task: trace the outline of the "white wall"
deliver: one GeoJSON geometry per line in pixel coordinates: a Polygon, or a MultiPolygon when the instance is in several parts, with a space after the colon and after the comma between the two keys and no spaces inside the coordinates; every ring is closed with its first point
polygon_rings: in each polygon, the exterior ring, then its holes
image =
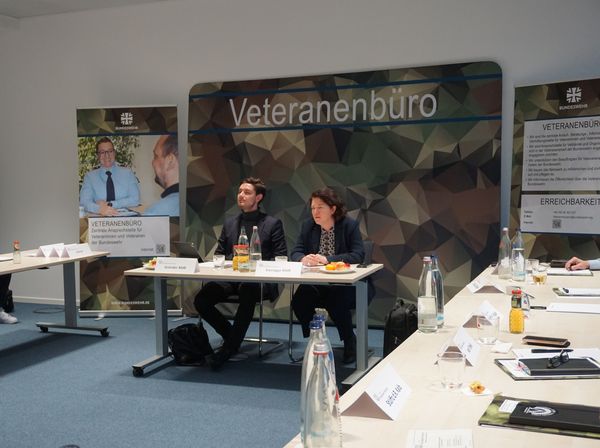
{"type": "MultiPolygon", "coordinates": [[[[12,239],[20,239],[26,249],[43,243],[76,240],[78,233],[77,209],[76,108],[96,106],[178,104],[181,135],[186,135],[188,91],[196,82],[319,74],[494,59],[504,72],[503,167],[503,222],[507,222],[514,86],[573,79],[600,77],[600,3],[596,0],[412,0],[299,0],[222,0],[218,1],[176,0],[166,2],[20,20],[16,28],[0,22],[0,253],[9,250],[12,239]]],[[[51,298],[62,297],[61,270],[56,268],[47,271],[19,274],[12,280],[16,296],[51,298]]]]}

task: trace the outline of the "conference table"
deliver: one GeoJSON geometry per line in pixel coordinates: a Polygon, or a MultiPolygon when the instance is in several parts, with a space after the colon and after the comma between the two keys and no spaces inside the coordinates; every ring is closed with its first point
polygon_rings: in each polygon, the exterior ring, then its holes
{"type": "MultiPolygon", "coordinates": [[[[485,299],[501,313],[499,340],[513,343],[512,348],[536,348],[520,343],[523,335],[532,335],[569,338],[572,348],[600,348],[600,315],[594,314],[552,312],[541,309],[532,309],[526,322],[524,334],[512,334],[507,330],[511,296],[504,293],[472,293],[466,286],[445,305],[445,326],[436,333],[426,334],[417,331],[384,359],[340,398],[342,413],[390,366],[412,390],[396,420],[342,415],[343,446],[347,448],[356,447],[404,447],[410,430],[471,429],[474,447],[498,448],[535,447],[600,447],[600,440],[478,425],[478,421],[493,399],[493,395],[469,396],[459,390],[444,390],[440,385],[435,356],[453,339],[456,332],[478,309],[485,299]]],[[[479,381],[494,393],[509,397],[596,406],[600,406],[600,379],[538,380],[516,381],[494,363],[494,358],[515,358],[513,353],[494,353],[490,346],[482,345],[475,366],[466,366],[465,383],[479,381]]],[[[600,298],[577,299],[555,296],[552,287],[579,288],[600,288],[600,271],[589,277],[561,276],[549,276],[545,286],[507,280],[499,280],[489,267],[478,278],[481,284],[498,285],[503,289],[511,285],[517,285],[532,296],[531,304],[536,307],[544,307],[554,302],[600,304],[600,298]]],[[[286,447],[299,447],[300,439],[298,434],[286,447]]],[[[466,328],[467,332],[477,339],[477,329],[466,328]]]]}
{"type": "Polygon", "coordinates": [[[381,359],[368,353],[368,312],[367,279],[370,275],[383,268],[383,264],[372,264],[363,268],[357,268],[354,264],[351,272],[343,273],[326,273],[319,270],[310,270],[304,271],[299,275],[292,275],[286,276],[262,275],[255,272],[243,272],[235,271],[229,266],[219,269],[214,268],[211,264],[201,263],[194,273],[168,272],[160,272],[142,267],[125,271],[125,276],[154,277],[154,294],[156,353],[151,357],[132,366],[134,376],[143,376],[146,368],[161,361],[170,356],[167,344],[167,280],[171,279],[186,280],[240,282],[293,284],[313,284],[317,285],[330,284],[354,286],[356,296],[356,317],[357,359],[355,371],[343,381],[348,386],[353,384],[381,359]]]}
{"type": "MultiPolygon", "coordinates": [[[[98,332],[105,337],[109,335],[108,327],[104,326],[82,326],[78,324],[77,317],[76,283],[75,268],[75,263],[85,260],[87,261],[109,255],[109,252],[103,251],[91,251],[68,257],[51,257],[35,256],[38,250],[21,251],[21,263],[14,263],[10,260],[0,262],[0,275],[11,274],[62,265],[63,269],[64,303],[64,311],[65,319],[64,323],[48,322],[37,322],[36,325],[43,332],[48,332],[49,328],[58,329],[98,332]]],[[[0,255],[0,259],[12,258],[12,254],[8,253],[0,255]]]]}

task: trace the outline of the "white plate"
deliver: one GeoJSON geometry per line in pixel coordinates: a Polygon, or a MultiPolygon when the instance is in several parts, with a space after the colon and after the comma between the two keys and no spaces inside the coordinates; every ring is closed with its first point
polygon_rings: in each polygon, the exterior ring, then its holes
{"type": "Polygon", "coordinates": [[[341,270],[327,270],[325,266],[323,266],[319,268],[319,272],[321,272],[329,274],[344,274],[351,273],[355,272],[355,269],[351,267],[347,269],[341,270]]]}
{"type": "Polygon", "coordinates": [[[143,266],[143,268],[150,270],[155,270],[155,266],[153,266],[149,263],[144,263],[143,266]]]}

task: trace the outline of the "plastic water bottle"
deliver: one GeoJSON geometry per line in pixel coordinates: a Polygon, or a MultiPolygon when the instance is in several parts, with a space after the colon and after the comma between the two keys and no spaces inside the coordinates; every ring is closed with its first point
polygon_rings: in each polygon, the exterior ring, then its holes
{"type": "Polygon", "coordinates": [[[306,404],[306,392],[308,380],[314,366],[314,357],[313,352],[316,344],[322,342],[321,321],[314,320],[309,323],[310,335],[304,354],[301,377],[301,388],[300,411],[300,431],[303,443],[304,441],[305,412],[306,404]]]}
{"type": "Polygon", "coordinates": [[[328,337],[326,329],[327,312],[323,309],[316,309],[317,313],[313,317],[313,321],[319,321],[321,325],[320,329],[321,333],[321,339],[323,343],[327,346],[329,351],[328,360],[328,367],[331,372],[333,376],[334,381],[336,380],[335,359],[334,354],[330,340],[328,337]]]}
{"type": "Polygon", "coordinates": [[[427,256],[423,258],[423,267],[419,281],[419,285],[417,302],[418,324],[418,329],[422,332],[429,333],[437,331],[437,312],[436,291],[437,287],[432,270],[432,265],[431,258],[427,256]]]}
{"type": "Polygon", "coordinates": [[[500,279],[511,279],[512,276],[511,271],[511,243],[509,235],[509,230],[507,226],[502,229],[502,234],[499,245],[498,264],[498,275],[500,279]]]}
{"type": "Polygon", "coordinates": [[[520,229],[517,229],[514,237],[512,243],[511,265],[512,281],[525,281],[526,275],[526,271],[524,249],[524,245],[520,229]]]}
{"type": "Polygon", "coordinates": [[[437,327],[442,328],[444,324],[444,289],[443,278],[441,272],[439,268],[438,259],[435,255],[431,255],[432,265],[432,274],[434,278],[435,284],[435,292],[437,311],[437,327]]]}
{"type": "Polygon", "coordinates": [[[13,240],[13,264],[17,264],[21,263],[21,259],[20,242],[19,240],[15,240],[14,242],[13,240]]]}
{"type": "Polygon", "coordinates": [[[253,272],[256,271],[257,262],[261,260],[262,258],[261,248],[261,244],[258,230],[257,226],[253,226],[253,229],[250,241],[249,256],[249,270],[253,272]]]}
{"type": "Polygon", "coordinates": [[[341,419],[339,409],[339,395],[337,387],[327,366],[328,349],[323,343],[315,344],[314,352],[314,365],[307,384],[304,435],[304,447],[342,447],[341,419]]]}
{"type": "Polygon", "coordinates": [[[237,259],[238,263],[238,268],[239,272],[248,272],[249,268],[249,264],[248,239],[244,226],[241,226],[240,235],[238,239],[238,247],[243,249],[245,246],[245,254],[243,253],[239,254],[237,259]]]}

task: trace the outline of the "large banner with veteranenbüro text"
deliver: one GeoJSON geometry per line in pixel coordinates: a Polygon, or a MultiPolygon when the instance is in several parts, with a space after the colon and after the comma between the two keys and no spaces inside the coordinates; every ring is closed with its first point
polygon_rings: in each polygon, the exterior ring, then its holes
{"type": "MultiPolygon", "coordinates": [[[[261,206],[265,212],[282,219],[289,250],[295,245],[302,221],[310,217],[307,201],[314,190],[328,186],[334,188],[346,203],[349,216],[358,220],[363,237],[374,242],[373,261],[386,265],[374,278],[378,294],[369,309],[371,322],[380,324],[398,296],[412,301],[416,296],[423,255],[437,253],[446,281],[446,298],[452,296],[497,257],[499,234],[500,162],[502,75],[500,67],[491,61],[285,78],[202,83],[194,86],[189,95],[189,148],[187,169],[186,238],[195,243],[202,253],[209,256],[213,252],[225,218],[237,214],[236,193],[241,179],[248,176],[261,177],[267,185],[267,194],[261,206]]],[[[277,302],[271,314],[286,319],[289,308],[288,296],[284,293],[277,302]]]]}

